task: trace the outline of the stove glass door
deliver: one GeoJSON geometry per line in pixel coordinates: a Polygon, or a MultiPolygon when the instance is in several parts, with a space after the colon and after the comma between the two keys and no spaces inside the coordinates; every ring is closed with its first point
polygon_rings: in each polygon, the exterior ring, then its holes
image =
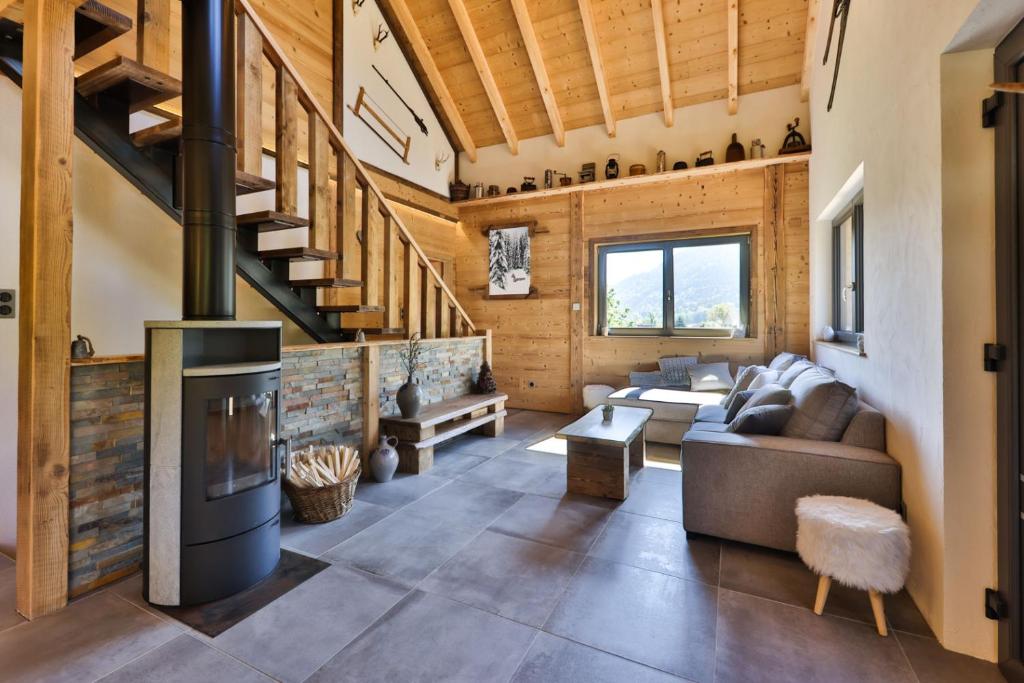
{"type": "Polygon", "coordinates": [[[208,399],[206,403],[206,423],[205,491],[207,501],[230,496],[263,485],[274,480],[274,450],[276,439],[277,391],[266,392],[208,399]]]}

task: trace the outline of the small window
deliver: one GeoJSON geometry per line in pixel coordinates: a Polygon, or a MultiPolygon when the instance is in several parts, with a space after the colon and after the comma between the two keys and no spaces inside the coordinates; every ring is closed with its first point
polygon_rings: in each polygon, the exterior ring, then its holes
{"type": "Polygon", "coordinates": [[[864,331],[863,316],[864,279],[863,274],[863,203],[858,199],[852,206],[833,223],[833,327],[838,341],[855,345],[858,335],[864,331]]]}
{"type": "Polygon", "coordinates": [[[749,234],[719,238],[702,238],[654,242],[598,246],[598,327],[610,335],[731,336],[738,328],[745,337],[749,308],[749,234]]]}

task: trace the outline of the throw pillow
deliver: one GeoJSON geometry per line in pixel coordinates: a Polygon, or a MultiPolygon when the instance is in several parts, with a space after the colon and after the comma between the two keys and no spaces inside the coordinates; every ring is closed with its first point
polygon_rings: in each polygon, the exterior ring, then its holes
{"type": "Polygon", "coordinates": [[[771,384],[756,390],[753,393],[747,400],[742,412],[759,406],[770,405],[785,405],[790,403],[792,399],[792,394],[789,390],[777,384],[771,384]]]}
{"type": "Polygon", "coordinates": [[[631,386],[642,388],[660,387],[663,383],[663,374],[659,371],[649,371],[645,372],[637,371],[629,373],[629,381],[631,386]]]}
{"type": "Polygon", "coordinates": [[[788,352],[782,352],[775,357],[769,364],[769,369],[774,370],[784,371],[790,367],[796,361],[805,359],[805,357],[788,352]]]}
{"type": "Polygon", "coordinates": [[[777,384],[782,374],[780,371],[772,370],[765,370],[756,376],[747,388],[756,390],[764,387],[770,384],[777,384]]]}
{"type": "Polygon", "coordinates": [[[727,391],[731,389],[734,383],[729,371],[729,366],[727,362],[716,363],[698,364],[686,366],[690,379],[690,386],[692,391],[727,391]]]}
{"type": "Polygon", "coordinates": [[[806,359],[796,361],[785,370],[780,377],[778,383],[784,387],[789,388],[799,375],[808,370],[815,367],[814,363],[806,359]]]}
{"type": "Polygon", "coordinates": [[[742,434],[775,436],[781,433],[790,420],[794,410],[792,405],[763,405],[743,411],[727,426],[727,432],[742,434]]]}
{"type": "Polygon", "coordinates": [[[756,392],[752,390],[746,390],[737,393],[727,409],[724,422],[731,423],[736,416],[746,405],[750,399],[756,392]]]}
{"type": "Polygon", "coordinates": [[[839,441],[858,409],[858,399],[856,389],[824,373],[806,372],[796,378],[791,388],[795,412],[783,430],[782,435],[788,437],[827,441],[839,441]]]}
{"type": "Polygon", "coordinates": [[[722,401],[720,405],[728,409],[739,392],[749,389],[751,384],[760,373],[768,369],[764,366],[746,366],[738,369],[735,383],[730,392],[722,401]]]}
{"type": "Polygon", "coordinates": [[[691,388],[690,377],[686,369],[698,363],[697,357],[683,356],[681,357],[666,357],[659,359],[659,367],[665,384],[686,389],[691,388]]]}

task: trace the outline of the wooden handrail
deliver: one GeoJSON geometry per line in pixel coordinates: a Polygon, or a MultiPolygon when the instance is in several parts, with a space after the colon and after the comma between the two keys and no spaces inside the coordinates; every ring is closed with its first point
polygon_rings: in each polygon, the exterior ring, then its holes
{"type": "Polygon", "coordinates": [[[349,147],[326,111],[320,104],[248,0],[235,0],[237,12],[248,16],[262,37],[264,53],[274,67],[285,72],[289,75],[295,86],[298,99],[308,112],[320,118],[325,124],[335,150],[346,155],[353,164],[364,190],[372,191],[376,196],[379,203],[397,228],[402,241],[410,245],[428,273],[432,276],[468,326],[470,333],[476,332],[476,328],[471,319],[415,240],[398,215],[391,210],[383,193],[349,147]]]}

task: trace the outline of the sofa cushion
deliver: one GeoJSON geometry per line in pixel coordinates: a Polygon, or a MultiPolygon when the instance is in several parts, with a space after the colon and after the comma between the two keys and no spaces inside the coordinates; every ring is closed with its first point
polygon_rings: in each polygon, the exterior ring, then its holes
{"type": "Polygon", "coordinates": [[[727,391],[731,389],[734,383],[727,362],[719,362],[715,363],[698,364],[686,366],[690,377],[690,390],[699,392],[712,391],[727,391]]]}
{"type": "Polygon", "coordinates": [[[763,405],[744,410],[733,420],[728,425],[726,431],[740,434],[763,435],[774,436],[780,434],[793,415],[794,407],[790,404],[784,405],[763,405]]]}
{"type": "Polygon", "coordinates": [[[865,403],[861,402],[856,413],[845,430],[841,442],[846,445],[862,447],[884,452],[886,448],[885,427],[885,419],[881,413],[865,403]]]}
{"type": "Polygon", "coordinates": [[[739,414],[746,411],[760,406],[771,405],[785,405],[790,403],[793,397],[789,390],[777,384],[772,384],[753,391],[753,393],[747,400],[739,414]]]}
{"type": "Polygon", "coordinates": [[[737,394],[731,404],[727,409],[725,420],[726,423],[731,422],[736,416],[747,404],[750,399],[757,391],[748,389],[737,394]]]}
{"type": "Polygon", "coordinates": [[[728,411],[725,407],[716,404],[699,406],[694,421],[697,422],[706,422],[723,423],[727,422],[727,415],[728,411]]]}
{"type": "Polygon", "coordinates": [[[730,408],[735,397],[739,392],[747,390],[758,375],[767,370],[767,366],[746,366],[738,370],[735,382],[731,390],[722,401],[721,405],[727,408],[730,408]]]}
{"type": "Polygon", "coordinates": [[[794,363],[799,360],[803,360],[807,357],[787,352],[782,352],[777,355],[770,363],[768,367],[771,370],[785,371],[787,369],[794,363]]]}
{"type": "Polygon", "coordinates": [[[729,431],[729,425],[724,423],[710,422],[695,422],[690,426],[690,431],[707,432],[713,432],[724,433],[729,431]]]}
{"type": "Polygon", "coordinates": [[[806,371],[796,378],[791,388],[795,412],[781,434],[786,437],[828,441],[839,441],[858,409],[858,400],[856,390],[824,372],[806,371]]]}
{"type": "Polygon", "coordinates": [[[765,370],[755,377],[747,388],[749,389],[756,390],[764,387],[770,384],[777,384],[782,374],[780,371],[772,370],[765,370]]]}
{"type": "Polygon", "coordinates": [[[690,376],[687,371],[688,366],[696,365],[698,362],[698,358],[694,356],[683,356],[679,357],[666,357],[659,359],[659,369],[662,375],[664,384],[669,385],[687,390],[691,388],[690,376]]]}
{"type": "Polygon", "coordinates": [[[629,381],[631,386],[643,388],[649,388],[663,385],[663,375],[661,371],[634,371],[629,373],[629,381]]]}
{"type": "Polygon", "coordinates": [[[786,388],[791,387],[796,378],[806,371],[815,368],[815,364],[808,360],[805,359],[794,362],[787,370],[783,371],[777,383],[786,388]]]}

